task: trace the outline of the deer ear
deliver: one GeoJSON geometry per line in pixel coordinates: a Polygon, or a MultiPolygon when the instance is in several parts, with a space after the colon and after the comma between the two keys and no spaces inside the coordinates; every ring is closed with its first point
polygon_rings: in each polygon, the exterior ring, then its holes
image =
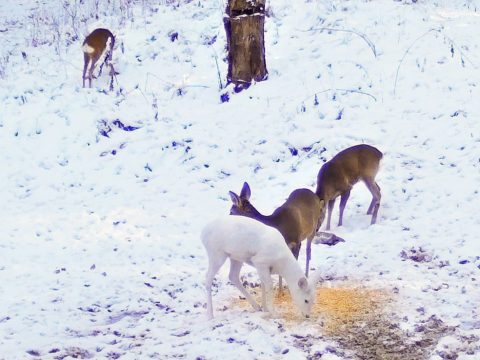
{"type": "Polygon", "coordinates": [[[303,277],[298,280],[298,285],[300,289],[305,290],[306,290],[308,286],[308,282],[306,278],[304,277],[303,277]]]}
{"type": "Polygon", "coordinates": [[[325,202],[322,198],[320,201],[320,205],[322,209],[325,205],[325,202]]]}
{"type": "Polygon", "coordinates": [[[235,206],[239,206],[240,204],[240,197],[239,199],[238,195],[231,191],[229,191],[229,193],[231,200],[235,206]]]}
{"type": "Polygon", "coordinates": [[[249,199],[251,195],[251,191],[249,186],[247,182],[244,182],[244,184],[241,191],[240,196],[243,198],[247,200],[249,200],[249,199]]]}

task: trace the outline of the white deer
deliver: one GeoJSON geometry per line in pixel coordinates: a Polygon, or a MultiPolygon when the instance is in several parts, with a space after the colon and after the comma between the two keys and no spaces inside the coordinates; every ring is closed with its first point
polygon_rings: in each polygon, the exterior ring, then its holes
{"type": "Polygon", "coordinates": [[[207,315],[208,319],[213,319],[212,290],[211,290],[214,277],[228,257],[230,261],[230,269],[229,280],[238,288],[255,310],[262,310],[258,304],[242,285],[239,277],[240,271],[244,263],[250,264],[256,268],[261,282],[262,290],[262,307],[264,311],[275,314],[273,306],[273,286],[271,274],[279,274],[285,279],[294,302],[304,317],[309,317],[314,300],[315,295],[313,290],[302,270],[279,231],[275,229],[250,218],[238,216],[226,216],[217,219],[207,225],[202,231],[201,238],[208,254],[209,264],[206,276],[207,308],[207,315]]]}

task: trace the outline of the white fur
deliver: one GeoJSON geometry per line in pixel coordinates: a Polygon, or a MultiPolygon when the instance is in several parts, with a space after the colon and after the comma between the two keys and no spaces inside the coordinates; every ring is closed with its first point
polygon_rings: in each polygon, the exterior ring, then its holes
{"type": "Polygon", "coordinates": [[[93,62],[91,58],[89,58],[87,68],[87,75],[90,71],[92,66],[93,66],[93,62]]]}
{"type": "Polygon", "coordinates": [[[111,45],[112,39],[111,37],[108,37],[105,47],[105,49],[110,49],[111,45]]]}
{"type": "MultiPolygon", "coordinates": [[[[83,52],[88,54],[92,54],[95,52],[95,48],[91,46],[87,43],[85,43],[82,47],[83,52]]],[[[110,37],[108,37],[107,41],[104,48],[102,49],[102,53],[100,57],[101,58],[104,56],[107,51],[110,51],[111,41],[112,43],[112,38],[110,37]]]]}
{"type": "Polygon", "coordinates": [[[95,52],[95,49],[94,48],[90,46],[87,43],[82,46],[82,48],[83,52],[89,54],[91,54],[95,52]]]}
{"type": "Polygon", "coordinates": [[[273,313],[273,285],[270,274],[278,274],[285,278],[294,301],[302,314],[308,316],[314,301],[314,294],[300,267],[279,231],[250,218],[239,216],[226,216],[217,219],[207,225],[202,231],[201,238],[207,252],[209,260],[209,266],[206,276],[207,306],[207,315],[209,319],[213,318],[213,310],[211,288],[215,275],[228,257],[231,261],[229,280],[237,287],[256,310],[260,310],[260,307],[243,286],[239,278],[240,271],[244,262],[256,267],[262,286],[262,302],[263,310],[273,313]]]}

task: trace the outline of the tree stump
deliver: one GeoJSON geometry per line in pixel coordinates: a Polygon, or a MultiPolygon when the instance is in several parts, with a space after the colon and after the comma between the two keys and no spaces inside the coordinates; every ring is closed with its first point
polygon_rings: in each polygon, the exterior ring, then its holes
{"type": "Polygon", "coordinates": [[[264,33],[265,9],[265,0],[228,0],[224,22],[227,38],[228,60],[228,66],[227,83],[234,83],[237,90],[248,88],[252,81],[261,81],[266,79],[268,75],[265,58],[264,33]]]}

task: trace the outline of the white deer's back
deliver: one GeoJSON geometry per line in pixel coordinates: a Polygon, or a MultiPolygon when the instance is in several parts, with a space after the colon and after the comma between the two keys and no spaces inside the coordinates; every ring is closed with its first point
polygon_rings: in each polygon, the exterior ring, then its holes
{"type": "Polygon", "coordinates": [[[263,256],[270,256],[271,260],[278,256],[284,257],[285,252],[291,252],[285,243],[284,239],[278,230],[263,224],[253,219],[241,216],[229,216],[231,215],[218,218],[207,225],[202,232],[201,239],[208,251],[221,252],[236,260],[249,263],[251,258],[256,255],[263,256]]]}

